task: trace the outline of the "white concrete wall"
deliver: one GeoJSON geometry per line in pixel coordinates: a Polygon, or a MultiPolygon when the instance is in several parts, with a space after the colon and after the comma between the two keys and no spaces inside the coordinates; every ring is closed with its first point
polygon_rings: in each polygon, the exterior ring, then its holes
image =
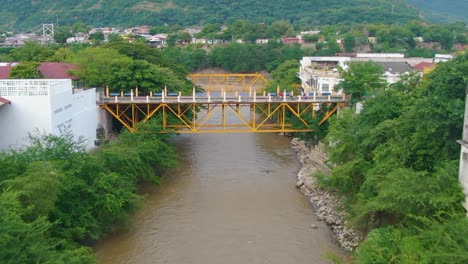
{"type": "Polygon", "coordinates": [[[72,82],[68,79],[63,79],[59,80],[0,80],[0,96],[12,101],[10,105],[6,105],[0,113],[0,150],[10,147],[17,148],[25,145],[27,142],[24,140],[28,133],[38,130],[43,133],[50,133],[58,135],[66,131],[71,131],[75,137],[85,137],[85,143],[88,149],[94,148],[94,142],[96,138],[96,129],[98,125],[98,107],[96,104],[96,96],[95,89],[86,90],[75,94],[72,93],[72,82]]]}
{"type": "Polygon", "coordinates": [[[52,121],[50,116],[51,108],[49,93],[49,83],[36,80],[0,80],[0,96],[12,101],[10,105],[6,105],[0,113],[0,149],[5,149],[10,147],[14,148],[18,148],[25,145],[27,135],[37,129],[41,132],[49,132],[52,128],[52,121]]]}
{"type": "Polygon", "coordinates": [[[41,97],[37,96],[29,97],[9,96],[11,97],[4,97],[11,101],[11,105],[6,105],[0,113],[0,150],[5,149],[10,147],[17,148],[22,146],[26,143],[25,139],[29,132],[32,132],[36,129],[42,132],[49,132],[52,128],[52,124],[50,116],[50,101],[48,96],[41,97]]]}
{"type": "Polygon", "coordinates": [[[94,88],[83,91],[79,93],[73,94],[73,106],[71,115],[70,120],[71,118],[72,134],[82,136],[86,141],[86,145],[88,149],[95,147],[94,143],[96,139],[96,129],[98,128],[99,116],[99,108],[96,103],[96,91],[94,88]]]}

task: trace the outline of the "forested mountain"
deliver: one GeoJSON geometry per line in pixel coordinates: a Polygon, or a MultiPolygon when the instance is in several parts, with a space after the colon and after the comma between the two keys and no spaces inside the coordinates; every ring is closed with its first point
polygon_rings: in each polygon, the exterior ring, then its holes
{"type": "Polygon", "coordinates": [[[0,0],[0,29],[24,31],[43,23],[54,23],[58,21],[60,25],[69,25],[80,22],[97,27],[108,26],[121,26],[179,24],[184,26],[211,23],[231,23],[240,19],[256,22],[270,23],[279,20],[284,20],[298,26],[308,26],[339,23],[362,22],[374,23],[379,22],[395,22],[402,23],[418,18],[418,9],[410,5],[404,0],[298,0],[294,1],[282,0],[240,0],[236,1],[226,0],[132,0],[85,0],[81,1],[65,0],[43,0],[39,1],[21,0],[14,1],[6,0],[0,0]]]}
{"type": "Polygon", "coordinates": [[[468,0],[408,0],[408,2],[420,8],[425,18],[433,22],[440,23],[452,22],[461,21],[468,22],[468,0]]]}

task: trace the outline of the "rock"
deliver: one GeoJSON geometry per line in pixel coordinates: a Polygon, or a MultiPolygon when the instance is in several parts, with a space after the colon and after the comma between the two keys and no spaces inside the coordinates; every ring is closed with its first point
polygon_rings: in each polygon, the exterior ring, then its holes
{"type": "MultiPolygon", "coordinates": [[[[301,170],[298,172],[296,186],[305,196],[310,196],[308,199],[314,209],[318,221],[324,221],[329,227],[340,246],[348,250],[353,250],[358,246],[358,242],[363,239],[362,234],[346,227],[347,223],[344,219],[345,212],[339,211],[340,205],[340,199],[332,193],[327,192],[322,189],[318,188],[316,180],[310,175],[316,171],[322,172],[327,176],[331,171],[326,162],[327,158],[326,153],[323,152],[324,146],[315,147],[309,146],[304,142],[294,137],[291,142],[292,148],[296,151],[298,159],[302,166],[301,170]]],[[[310,228],[314,229],[318,228],[315,224],[311,224],[310,228]]]]}
{"type": "Polygon", "coordinates": [[[299,188],[303,186],[304,184],[304,183],[301,179],[297,181],[296,184],[296,188],[299,188]]]}

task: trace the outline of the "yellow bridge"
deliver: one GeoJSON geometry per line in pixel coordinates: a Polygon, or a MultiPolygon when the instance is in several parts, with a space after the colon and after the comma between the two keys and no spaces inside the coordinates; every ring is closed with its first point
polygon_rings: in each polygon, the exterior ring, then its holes
{"type": "Polygon", "coordinates": [[[136,131],[139,122],[144,122],[154,116],[158,116],[161,120],[161,132],[194,133],[218,133],[241,132],[302,132],[313,131],[313,126],[322,124],[332,115],[338,111],[340,107],[345,105],[347,99],[343,96],[289,96],[285,94],[281,96],[264,95],[260,96],[254,93],[250,95],[237,93],[230,95],[225,92],[211,96],[209,92],[203,95],[196,94],[194,89],[193,96],[166,96],[164,92],[159,96],[117,96],[113,97],[105,96],[99,100],[100,107],[106,110],[131,132],[136,131]]]}
{"type": "Polygon", "coordinates": [[[189,74],[188,78],[195,84],[203,87],[205,91],[210,92],[219,91],[223,90],[227,92],[244,92],[261,91],[267,86],[269,82],[262,74],[258,73],[241,73],[237,74],[227,73],[205,73],[201,74],[189,74]]]}

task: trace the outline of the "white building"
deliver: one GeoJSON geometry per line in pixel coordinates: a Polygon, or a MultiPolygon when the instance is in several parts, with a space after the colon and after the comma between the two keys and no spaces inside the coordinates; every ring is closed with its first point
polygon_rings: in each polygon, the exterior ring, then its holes
{"type": "Polygon", "coordinates": [[[449,54],[435,54],[435,56],[433,62],[436,63],[441,62],[445,62],[453,59],[453,56],[449,54]]]}
{"type": "MultiPolygon", "coordinates": [[[[398,53],[394,54],[381,53],[381,54],[355,53],[348,56],[311,57],[303,57],[301,61],[298,76],[301,80],[301,84],[304,91],[310,94],[314,92],[320,95],[337,94],[337,95],[341,94],[341,91],[335,91],[334,87],[341,81],[338,69],[341,68],[347,70],[349,61],[372,61],[382,66],[384,72],[382,77],[390,84],[397,82],[402,74],[408,73],[413,70],[411,63],[407,61],[403,54],[398,53]]],[[[414,60],[419,62],[422,60],[414,60]]]]}
{"type": "Polygon", "coordinates": [[[306,93],[316,93],[320,95],[336,94],[340,94],[340,92],[336,92],[332,89],[341,81],[338,68],[345,66],[345,62],[350,61],[350,57],[303,57],[300,63],[299,77],[301,80],[302,87],[306,93]]]}
{"type": "Polygon", "coordinates": [[[0,81],[0,96],[9,101],[9,104],[3,106],[0,112],[0,150],[11,147],[16,148],[23,146],[27,143],[25,139],[28,133],[38,130],[42,133],[50,133],[55,135],[59,135],[65,131],[69,131],[76,137],[80,137],[84,138],[87,149],[93,148],[96,140],[96,130],[98,127],[98,119],[99,109],[96,103],[96,93],[95,88],[74,93],[72,89],[72,81],[69,79],[4,79],[0,81]]]}

